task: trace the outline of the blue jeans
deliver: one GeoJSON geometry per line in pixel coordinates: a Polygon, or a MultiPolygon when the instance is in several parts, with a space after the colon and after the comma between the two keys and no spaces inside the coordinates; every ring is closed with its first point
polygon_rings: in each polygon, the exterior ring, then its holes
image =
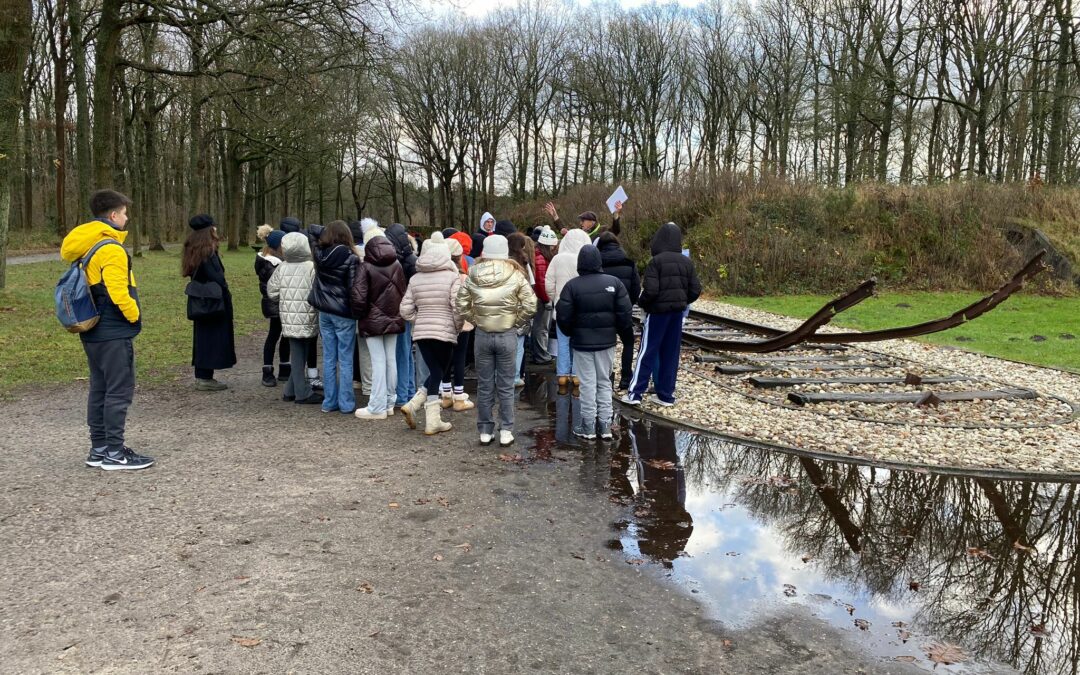
{"type": "Polygon", "coordinates": [[[339,410],[344,413],[352,413],[356,406],[353,384],[353,354],[356,341],[356,320],[320,312],[319,317],[320,330],[323,342],[324,368],[323,376],[324,394],[323,410],[328,411],[339,410]]]}
{"type": "Polygon", "coordinates": [[[556,374],[559,376],[568,376],[574,374],[572,355],[570,344],[570,338],[566,335],[556,325],[557,341],[558,348],[557,351],[556,374]]]}
{"type": "Polygon", "coordinates": [[[516,362],[515,379],[516,380],[521,377],[525,348],[526,336],[519,336],[517,343],[515,364],[516,362]]]}
{"type": "Polygon", "coordinates": [[[395,353],[397,372],[396,399],[396,406],[400,407],[409,401],[416,394],[415,371],[413,353],[412,330],[413,326],[411,322],[406,322],[405,331],[397,336],[395,353]]]}
{"type": "Polygon", "coordinates": [[[372,374],[372,387],[367,408],[369,412],[374,413],[384,412],[393,405],[396,392],[397,367],[396,362],[396,343],[398,335],[388,335],[368,337],[364,340],[371,354],[372,374]]]}

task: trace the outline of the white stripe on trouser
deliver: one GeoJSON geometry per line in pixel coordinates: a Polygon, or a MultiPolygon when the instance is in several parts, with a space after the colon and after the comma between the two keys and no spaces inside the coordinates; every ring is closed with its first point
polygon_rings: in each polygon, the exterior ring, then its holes
{"type": "Polygon", "coordinates": [[[646,314],[643,324],[643,329],[641,341],[634,369],[634,374],[628,389],[627,395],[631,395],[637,384],[639,377],[643,356],[645,355],[648,343],[649,330],[651,315],[646,314]]]}

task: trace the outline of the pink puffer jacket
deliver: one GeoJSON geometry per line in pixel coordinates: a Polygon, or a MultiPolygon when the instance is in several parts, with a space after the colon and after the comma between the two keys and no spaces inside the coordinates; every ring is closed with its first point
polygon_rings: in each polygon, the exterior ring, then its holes
{"type": "Polygon", "coordinates": [[[448,248],[439,233],[435,233],[423,246],[421,254],[416,263],[416,273],[409,281],[401,306],[401,315],[405,320],[414,322],[412,333],[413,341],[428,339],[456,343],[463,322],[456,309],[455,301],[461,282],[459,271],[451,259],[448,248]]]}

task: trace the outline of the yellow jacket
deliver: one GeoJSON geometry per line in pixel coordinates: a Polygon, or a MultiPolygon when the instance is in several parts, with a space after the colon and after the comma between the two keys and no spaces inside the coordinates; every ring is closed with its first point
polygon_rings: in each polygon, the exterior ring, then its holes
{"type": "MultiPolygon", "coordinates": [[[[122,246],[107,245],[100,248],[95,254],[85,269],[88,284],[92,286],[102,282],[110,299],[130,323],[136,323],[140,318],[140,308],[136,299],[129,290],[136,287],[135,279],[129,265],[128,255],[122,246]]],[[[114,239],[122,244],[126,238],[128,233],[101,221],[92,221],[75,227],[64,239],[60,251],[63,260],[73,262],[83,256],[98,242],[107,238],[114,239]]]]}

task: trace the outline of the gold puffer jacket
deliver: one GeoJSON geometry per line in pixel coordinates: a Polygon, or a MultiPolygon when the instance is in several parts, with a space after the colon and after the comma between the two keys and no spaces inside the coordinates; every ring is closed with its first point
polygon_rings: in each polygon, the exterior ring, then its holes
{"type": "Polygon", "coordinates": [[[495,259],[481,260],[469,268],[468,276],[458,291],[456,302],[458,313],[467,321],[474,324],[480,330],[493,333],[520,329],[531,320],[536,311],[536,297],[520,266],[509,260],[495,259]]]}

